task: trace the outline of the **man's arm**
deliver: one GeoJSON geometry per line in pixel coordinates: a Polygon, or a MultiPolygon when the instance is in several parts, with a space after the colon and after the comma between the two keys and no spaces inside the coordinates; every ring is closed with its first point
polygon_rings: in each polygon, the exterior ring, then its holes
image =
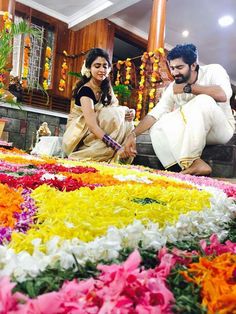
{"type": "Polygon", "coordinates": [[[153,116],[149,115],[146,115],[144,119],[140,121],[140,122],[137,126],[131,133],[127,138],[124,145],[123,150],[123,154],[122,152],[121,157],[125,157],[129,156],[134,158],[137,153],[136,148],[136,136],[137,136],[150,129],[153,124],[157,121],[153,116]]]}
{"type": "MultiPolygon", "coordinates": [[[[223,103],[229,101],[232,94],[232,90],[231,86],[230,79],[226,71],[221,65],[217,64],[212,64],[205,67],[205,72],[202,85],[199,85],[196,83],[191,85],[192,90],[192,94],[197,95],[203,94],[211,96],[216,102],[223,103]]],[[[186,84],[174,84],[173,90],[175,94],[183,93],[183,88],[186,84]]]]}
{"type": "Polygon", "coordinates": [[[157,120],[152,116],[147,114],[144,118],[144,119],[139,122],[139,123],[133,131],[133,134],[134,132],[136,136],[137,136],[150,129],[152,126],[157,120]]]}
{"type": "MultiPolygon", "coordinates": [[[[213,85],[205,86],[196,84],[192,84],[191,86],[192,92],[193,95],[197,95],[204,94],[210,96],[217,102],[225,102],[227,101],[227,97],[226,94],[222,88],[218,85],[213,85]]],[[[184,93],[183,89],[186,84],[187,83],[182,83],[184,84],[174,84],[173,88],[174,94],[177,94],[184,93]]]]}
{"type": "Polygon", "coordinates": [[[218,85],[204,86],[196,84],[192,84],[194,85],[191,85],[192,90],[192,94],[197,95],[204,94],[210,96],[217,102],[226,102],[227,100],[226,94],[225,93],[223,89],[219,86],[218,85]]]}

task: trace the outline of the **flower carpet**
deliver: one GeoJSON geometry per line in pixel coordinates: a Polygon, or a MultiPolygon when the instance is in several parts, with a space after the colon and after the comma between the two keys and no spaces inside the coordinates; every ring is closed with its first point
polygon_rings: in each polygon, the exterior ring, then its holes
{"type": "Polygon", "coordinates": [[[31,156],[20,150],[14,149],[10,150],[0,149],[0,313],[43,314],[72,313],[126,314],[192,313],[229,314],[236,313],[236,185],[208,178],[185,175],[141,167],[89,162],[78,162],[70,160],[31,156]]]}

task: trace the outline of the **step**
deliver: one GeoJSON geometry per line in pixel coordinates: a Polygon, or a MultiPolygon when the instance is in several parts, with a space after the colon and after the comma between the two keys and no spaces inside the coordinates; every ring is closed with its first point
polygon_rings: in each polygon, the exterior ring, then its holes
{"type": "MultiPolygon", "coordinates": [[[[206,146],[203,152],[202,157],[212,168],[212,177],[220,177],[229,178],[236,177],[236,133],[232,138],[227,144],[223,145],[212,145],[206,146]]],[[[163,167],[154,152],[149,134],[146,132],[137,137],[137,155],[134,160],[134,164],[146,166],[156,169],[161,169],[162,171],[163,167]]]]}

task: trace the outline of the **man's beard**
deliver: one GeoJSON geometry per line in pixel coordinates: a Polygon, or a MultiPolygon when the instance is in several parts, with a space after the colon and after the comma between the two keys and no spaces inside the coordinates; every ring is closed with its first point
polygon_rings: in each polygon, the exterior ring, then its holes
{"type": "Polygon", "coordinates": [[[176,84],[178,84],[187,83],[190,78],[191,74],[191,70],[189,68],[189,72],[185,75],[181,74],[175,76],[174,79],[176,84]]]}

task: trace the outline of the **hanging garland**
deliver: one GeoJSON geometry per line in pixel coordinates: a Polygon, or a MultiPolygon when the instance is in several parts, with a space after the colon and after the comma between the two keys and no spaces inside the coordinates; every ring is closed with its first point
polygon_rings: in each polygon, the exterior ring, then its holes
{"type": "Polygon", "coordinates": [[[120,74],[121,67],[124,63],[126,61],[118,60],[117,65],[116,63],[117,72],[115,84],[115,86],[117,86],[121,84],[120,77],[121,79],[121,72],[120,74]]]}
{"type": "Polygon", "coordinates": [[[129,97],[130,98],[132,86],[131,87],[131,82],[134,83],[131,81],[132,65],[131,58],[127,58],[126,60],[119,60],[116,64],[117,71],[116,76],[115,85],[113,88],[116,97],[118,98],[120,105],[124,105],[127,106],[128,102],[129,97]]]}
{"type": "Polygon", "coordinates": [[[4,93],[4,88],[6,77],[6,72],[7,72],[5,68],[7,62],[8,54],[8,47],[6,48],[9,44],[11,30],[12,28],[12,22],[9,16],[9,14],[8,12],[4,12],[3,17],[3,28],[0,35],[1,45],[2,48],[0,54],[0,60],[1,58],[0,67],[0,96],[1,98],[4,93]]]}
{"type": "Polygon", "coordinates": [[[22,87],[27,88],[28,84],[27,78],[28,78],[29,69],[30,53],[30,36],[26,36],[24,39],[24,46],[23,61],[23,65],[22,82],[22,87]]]}
{"type": "Polygon", "coordinates": [[[141,60],[142,62],[140,68],[140,72],[139,70],[140,77],[138,93],[138,101],[136,109],[136,119],[134,119],[139,121],[141,117],[142,105],[143,99],[143,95],[145,84],[145,73],[146,63],[149,57],[147,52],[144,52],[142,57],[141,60]]]}
{"type": "Polygon", "coordinates": [[[6,33],[10,33],[11,32],[12,22],[11,18],[8,16],[10,16],[8,12],[4,12],[3,16],[4,26],[4,31],[5,29],[6,33]]]}
{"type": "Polygon", "coordinates": [[[48,83],[49,85],[49,75],[51,68],[52,51],[51,47],[47,46],[46,48],[45,59],[44,69],[43,76],[43,88],[46,90],[48,90],[49,86],[48,83]]]}
{"type": "Polygon", "coordinates": [[[131,59],[129,58],[128,57],[125,61],[125,67],[126,65],[125,72],[125,79],[124,84],[126,85],[130,85],[131,76],[131,72],[132,66],[131,59]]]}
{"type": "MultiPolygon", "coordinates": [[[[59,88],[58,86],[59,91],[63,92],[65,90],[66,82],[66,78],[68,67],[66,58],[65,59],[64,57],[63,62],[61,66],[61,78],[59,82],[59,88]]],[[[67,52],[65,51],[62,52],[67,56],[67,52]]]]}
{"type": "Polygon", "coordinates": [[[4,90],[3,90],[5,83],[4,85],[5,81],[5,75],[6,71],[3,69],[1,69],[0,72],[0,98],[4,92],[4,90]]]}
{"type": "Polygon", "coordinates": [[[154,108],[157,95],[157,83],[161,80],[159,72],[159,65],[160,57],[164,55],[164,48],[160,48],[152,52],[144,52],[141,58],[142,63],[140,67],[140,77],[138,95],[138,101],[136,111],[136,121],[139,121],[141,117],[141,113],[143,108],[144,92],[147,88],[149,90],[148,94],[147,109],[147,113],[154,108]]]}
{"type": "Polygon", "coordinates": [[[158,71],[159,67],[158,65],[159,63],[159,53],[165,53],[164,52],[162,48],[159,49],[154,52],[150,53],[149,52],[150,61],[152,66],[151,77],[151,88],[149,91],[149,99],[148,108],[148,112],[152,109],[153,109],[155,105],[155,101],[157,93],[156,83],[160,80],[160,75],[158,71]],[[160,51],[161,49],[161,52],[160,51]]]}
{"type": "MultiPolygon", "coordinates": [[[[140,79],[138,83],[136,114],[136,121],[140,121],[142,110],[143,112],[144,101],[146,105],[145,111],[148,112],[154,108],[156,100],[158,96],[158,92],[157,87],[158,82],[162,81],[162,76],[160,72],[159,64],[163,58],[164,54],[164,48],[159,48],[152,52],[144,52],[141,58],[141,64],[139,70],[140,79]],[[143,96],[145,92],[145,97],[143,96]]],[[[132,58],[128,58],[125,60],[119,60],[116,64],[117,71],[115,83],[115,87],[121,85],[122,83],[127,86],[132,84],[132,80],[131,76],[132,66],[132,58]],[[122,73],[124,77],[122,81],[122,73]],[[122,69],[123,65],[126,67],[122,69]]]]}

